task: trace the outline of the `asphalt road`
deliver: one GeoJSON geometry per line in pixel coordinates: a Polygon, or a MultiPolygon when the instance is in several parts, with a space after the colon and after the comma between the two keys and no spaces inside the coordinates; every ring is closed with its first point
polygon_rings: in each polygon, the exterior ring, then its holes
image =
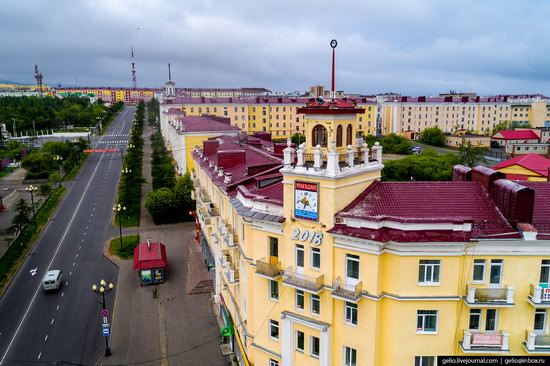
{"type": "MultiPolygon", "coordinates": [[[[102,255],[105,241],[111,231],[110,222],[122,164],[120,153],[94,153],[88,159],[76,180],[71,185],[63,201],[8,289],[0,301],[0,365],[14,365],[51,364],[56,360],[78,365],[94,365],[104,352],[105,339],[101,334],[101,297],[91,290],[92,283],[97,283],[103,278],[108,282],[113,282],[116,288],[106,297],[108,310],[113,308],[116,292],[118,269],[102,255]],[[59,269],[63,271],[63,286],[57,293],[44,293],[41,288],[41,279],[48,269],[59,269]]],[[[126,147],[135,111],[135,107],[126,107],[111,124],[107,133],[93,144],[99,148],[126,147]]]]}

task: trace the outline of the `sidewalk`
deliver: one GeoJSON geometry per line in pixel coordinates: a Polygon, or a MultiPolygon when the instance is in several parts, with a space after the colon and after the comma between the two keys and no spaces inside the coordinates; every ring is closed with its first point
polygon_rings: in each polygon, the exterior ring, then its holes
{"type": "Polygon", "coordinates": [[[142,202],[139,233],[142,242],[148,237],[165,244],[169,261],[169,267],[167,273],[167,282],[158,286],[158,299],[153,299],[152,286],[140,287],[136,272],[132,268],[132,260],[124,261],[117,258],[109,258],[120,267],[112,325],[111,348],[112,356],[101,360],[100,365],[120,365],[139,362],[144,366],[163,365],[227,365],[222,356],[218,345],[221,340],[218,326],[213,312],[209,294],[189,295],[187,289],[189,270],[188,262],[190,249],[194,246],[194,223],[155,226],[144,205],[147,194],[152,190],[151,177],[151,148],[150,137],[154,129],[146,124],[143,136],[144,144],[143,175],[148,182],[142,186],[142,202]]]}

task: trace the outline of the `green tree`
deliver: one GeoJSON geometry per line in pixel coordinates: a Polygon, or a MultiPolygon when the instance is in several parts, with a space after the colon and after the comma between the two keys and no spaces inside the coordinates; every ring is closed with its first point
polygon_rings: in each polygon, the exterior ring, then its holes
{"type": "Polygon", "coordinates": [[[39,194],[42,196],[49,196],[52,191],[52,188],[50,184],[48,183],[44,183],[39,186],[39,194]]]}
{"type": "Polygon", "coordinates": [[[178,179],[174,188],[174,190],[179,209],[185,213],[189,210],[195,208],[195,201],[191,197],[191,193],[194,189],[192,179],[191,181],[190,173],[186,171],[186,174],[178,179]]]}
{"type": "Polygon", "coordinates": [[[176,194],[172,189],[164,187],[150,192],[147,197],[145,207],[152,216],[155,224],[169,223],[177,221],[176,211],[178,207],[178,203],[176,199],[176,194]]]}
{"type": "Polygon", "coordinates": [[[459,148],[459,155],[460,163],[469,167],[473,167],[480,164],[484,164],[486,162],[485,155],[488,149],[480,144],[476,145],[472,144],[473,143],[469,140],[462,143],[459,148]]]}
{"type": "Polygon", "coordinates": [[[425,149],[421,155],[413,155],[397,160],[388,160],[384,162],[385,167],[382,172],[382,180],[387,181],[408,181],[412,180],[419,181],[443,181],[452,179],[452,170],[453,166],[460,163],[460,159],[457,155],[453,154],[438,155],[433,149],[425,149]]]}
{"type": "Polygon", "coordinates": [[[387,153],[400,154],[408,154],[410,153],[409,149],[413,146],[409,140],[402,136],[393,133],[386,136],[382,139],[381,144],[383,148],[383,152],[387,153]]]}
{"type": "Polygon", "coordinates": [[[446,138],[445,135],[442,130],[437,127],[432,127],[426,129],[420,133],[420,141],[426,144],[434,146],[443,146],[445,143],[446,138]]]}
{"type": "Polygon", "coordinates": [[[16,215],[12,218],[11,225],[8,229],[8,232],[13,233],[17,233],[21,231],[30,221],[32,209],[22,197],[16,204],[15,209],[16,215]]]}
{"type": "Polygon", "coordinates": [[[306,138],[304,134],[298,133],[296,133],[291,136],[291,142],[297,146],[300,144],[305,142],[306,140],[306,138]]]}

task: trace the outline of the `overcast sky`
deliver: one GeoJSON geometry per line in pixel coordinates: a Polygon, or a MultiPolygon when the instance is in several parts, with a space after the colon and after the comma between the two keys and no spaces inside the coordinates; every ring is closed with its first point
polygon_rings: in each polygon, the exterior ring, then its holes
{"type": "Polygon", "coordinates": [[[481,94],[512,93],[550,93],[550,0],[458,0],[380,0],[376,1],[222,0],[0,0],[0,79],[33,83],[34,64],[38,63],[46,84],[82,85],[131,86],[130,47],[134,46],[138,86],[157,87],[167,80],[167,62],[172,63],[172,77],[178,87],[231,87],[250,86],[265,87],[273,91],[305,90],[316,82],[330,86],[330,39],[337,39],[336,88],[351,92],[368,94],[392,91],[415,95],[432,94],[451,90],[477,92],[481,94]]]}

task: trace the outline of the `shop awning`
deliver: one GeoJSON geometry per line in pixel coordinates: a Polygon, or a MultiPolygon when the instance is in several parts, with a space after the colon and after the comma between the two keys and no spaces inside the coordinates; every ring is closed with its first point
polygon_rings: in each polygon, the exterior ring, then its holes
{"type": "Polygon", "coordinates": [[[133,268],[138,270],[147,269],[151,269],[166,268],[168,264],[165,245],[159,242],[153,242],[151,243],[141,243],[136,247],[134,249],[134,261],[133,268]]]}

